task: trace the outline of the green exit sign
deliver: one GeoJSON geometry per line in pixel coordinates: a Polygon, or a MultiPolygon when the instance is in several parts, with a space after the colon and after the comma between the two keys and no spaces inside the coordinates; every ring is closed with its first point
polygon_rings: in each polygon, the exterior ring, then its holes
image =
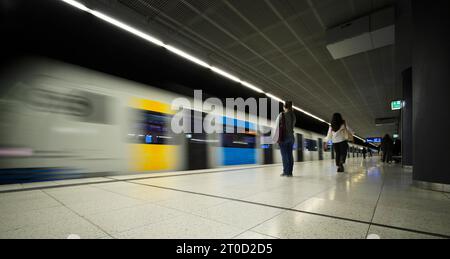
{"type": "Polygon", "coordinates": [[[396,110],[401,110],[402,108],[402,103],[404,102],[400,101],[395,101],[391,102],[391,108],[393,111],[396,110]]]}

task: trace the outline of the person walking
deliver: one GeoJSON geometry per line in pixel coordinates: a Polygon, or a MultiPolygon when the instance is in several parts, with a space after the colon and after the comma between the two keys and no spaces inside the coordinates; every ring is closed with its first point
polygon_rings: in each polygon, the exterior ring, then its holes
{"type": "Polygon", "coordinates": [[[348,127],[346,122],[340,113],[335,113],[332,118],[331,124],[326,138],[327,142],[331,140],[333,144],[334,152],[335,150],[336,165],[338,168],[337,172],[343,173],[345,170],[344,165],[346,161],[349,146],[348,143],[349,141],[353,142],[353,134],[354,134],[353,130],[348,127]]]}
{"type": "Polygon", "coordinates": [[[364,147],[362,151],[363,155],[363,158],[365,161],[367,153],[367,149],[364,147]]]}
{"type": "Polygon", "coordinates": [[[296,124],[296,116],[293,110],[293,105],[292,101],[287,101],[284,106],[284,112],[279,115],[276,121],[276,126],[274,136],[274,142],[279,143],[283,164],[283,174],[280,176],[292,177],[293,175],[294,160],[293,153],[293,148],[295,140],[294,133],[294,128],[296,124]]]}
{"type": "Polygon", "coordinates": [[[382,153],[382,161],[385,163],[390,163],[392,160],[393,145],[393,141],[389,134],[386,134],[382,141],[381,147],[382,153]]]}

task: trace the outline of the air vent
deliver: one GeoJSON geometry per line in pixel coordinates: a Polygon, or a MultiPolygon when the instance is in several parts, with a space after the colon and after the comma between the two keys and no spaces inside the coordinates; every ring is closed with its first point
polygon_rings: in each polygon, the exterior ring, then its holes
{"type": "Polygon", "coordinates": [[[327,48],[334,59],[340,59],[379,48],[395,44],[395,9],[392,7],[355,20],[341,25],[327,31],[327,48]]]}

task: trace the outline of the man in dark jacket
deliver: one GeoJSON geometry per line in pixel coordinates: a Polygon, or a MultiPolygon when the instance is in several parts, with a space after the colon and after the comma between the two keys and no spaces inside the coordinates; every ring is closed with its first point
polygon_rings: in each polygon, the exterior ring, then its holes
{"type": "Polygon", "coordinates": [[[280,146],[281,153],[283,162],[283,174],[280,176],[292,177],[293,175],[294,160],[293,155],[293,148],[295,140],[294,133],[294,129],[296,122],[296,118],[295,114],[293,110],[293,104],[290,100],[284,104],[284,112],[280,114],[277,119],[276,126],[276,134],[278,139],[276,141],[280,146]]]}

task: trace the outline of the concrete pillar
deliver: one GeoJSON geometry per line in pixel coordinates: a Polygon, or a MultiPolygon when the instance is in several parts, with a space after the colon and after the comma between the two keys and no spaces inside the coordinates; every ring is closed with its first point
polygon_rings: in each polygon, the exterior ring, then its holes
{"type": "Polygon", "coordinates": [[[413,124],[412,122],[413,118],[412,93],[413,95],[412,80],[412,70],[413,69],[409,68],[402,73],[403,80],[403,96],[404,106],[402,111],[401,122],[402,160],[402,165],[408,167],[413,166],[413,140],[414,142],[413,133],[413,124]]]}
{"type": "Polygon", "coordinates": [[[397,89],[401,89],[403,93],[395,93],[405,101],[405,106],[401,113],[400,133],[400,138],[402,142],[402,164],[409,167],[413,165],[412,156],[413,151],[412,140],[412,86],[412,38],[413,34],[412,17],[412,7],[411,0],[398,0],[396,3],[396,43],[395,47],[396,81],[397,89]]]}
{"type": "Polygon", "coordinates": [[[450,42],[448,32],[450,25],[450,0],[436,0],[430,1],[412,0],[413,14],[413,92],[413,132],[414,138],[413,149],[414,163],[413,178],[417,184],[425,184],[434,189],[441,190],[447,189],[450,182],[450,173],[448,161],[450,154],[450,126],[449,119],[450,103],[449,99],[450,95],[450,42]]]}

